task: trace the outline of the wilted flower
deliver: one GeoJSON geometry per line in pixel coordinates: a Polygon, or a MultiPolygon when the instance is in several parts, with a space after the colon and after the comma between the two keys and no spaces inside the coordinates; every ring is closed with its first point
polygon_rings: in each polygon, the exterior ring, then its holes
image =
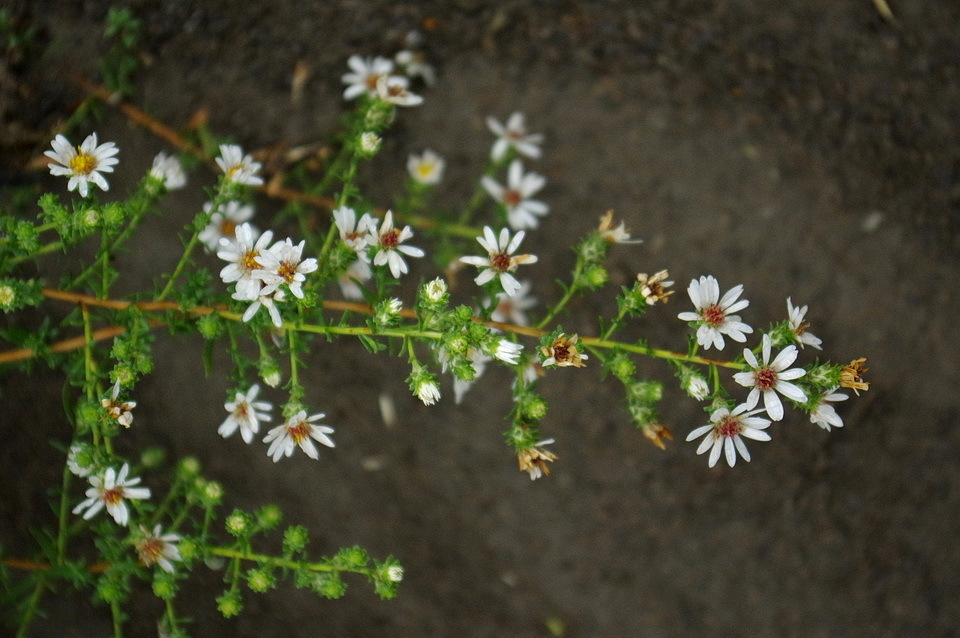
{"type": "Polygon", "coordinates": [[[548,445],[555,443],[554,439],[545,439],[535,443],[531,446],[523,449],[518,452],[518,462],[520,471],[527,471],[532,481],[549,474],[548,462],[552,462],[558,458],[556,455],[540,446],[548,445]]]}
{"type": "Polygon", "coordinates": [[[108,417],[113,418],[125,428],[129,428],[133,420],[132,409],[138,404],[134,401],[119,401],[118,398],[120,387],[120,383],[118,379],[113,388],[111,398],[107,399],[102,399],[101,404],[105,410],[108,417]]]}
{"type": "Polygon", "coordinates": [[[625,224],[622,220],[617,227],[613,228],[613,210],[608,210],[600,219],[598,231],[603,239],[609,243],[632,244],[643,243],[640,239],[631,240],[630,235],[625,226],[625,224]]]}
{"type": "Polygon", "coordinates": [[[790,298],[788,297],[787,301],[789,324],[797,341],[801,347],[808,345],[819,350],[821,349],[822,340],[806,331],[810,324],[803,321],[809,306],[794,307],[790,298]]]}
{"type": "Polygon", "coordinates": [[[666,288],[672,286],[674,282],[666,279],[669,275],[667,270],[665,269],[649,276],[645,273],[638,273],[637,280],[640,292],[648,305],[652,305],[659,301],[667,304],[669,295],[673,294],[674,291],[665,291],[666,288]]]}
{"type": "Polygon", "coordinates": [[[862,374],[870,370],[863,365],[866,363],[866,358],[861,357],[852,361],[848,365],[844,366],[841,372],[841,387],[852,388],[859,397],[859,390],[868,391],[870,383],[863,381],[862,374]]]}
{"type": "Polygon", "coordinates": [[[562,332],[549,347],[542,347],[541,352],[545,358],[542,362],[543,367],[553,366],[564,367],[568,366],[581,367],[586,367],[582,360],[587,360],[588,356],[579,352],[576,345],[579,338],[576,334],[568,339],[562,332]]]}

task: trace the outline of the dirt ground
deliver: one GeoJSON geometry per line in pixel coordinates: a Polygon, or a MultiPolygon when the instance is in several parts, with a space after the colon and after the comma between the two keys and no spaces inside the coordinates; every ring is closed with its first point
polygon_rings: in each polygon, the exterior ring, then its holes
{"type": "MultiPolygon", "coordinates": [[[[542,262],[530,271],[540,300],[560,298],[554,282],[573,265],[569,246],[611,207],[645,243],[615,249],[610,267],[614,284],[628,283],[637,272],[669,268],[680,290],[669,306],[650,313],[628,333],[667,348],[683,348],[686,281],[713,273],[725,288],[743,282],[750,305],[744,320],[762,326],[785,317],[785,297],[810,306],[808,318],[831,360],[869,359],[871,390],[839,407],[846,427],[828,434],[793,412],[771,430],[773,442],[752,445],[753,462],[711,469],[682,438],[705,420],[697,405],[670,389],[660,411],[677,438],[663,453],[630,425],[616,381],[601,380],[598,366],[551,373],[542,383],[552,410],[542,425],[560,459],[546,480],[528,481],[501,440],[510,399],[507,375],[489,372],[458,407],[446,399],[429,409],[407,395],[404,365],[370,355],[354,342],[318,343],[307,372],[308,398],[337,427],[337,448],[313,462],[300,454],[275,466],[260,448],[217,436],[227,375],[222,357],[212,377],[204,377],[197,337],[159,337],[156,373],[139,385],[134,448],[159,442],[176,455],[195,455],[228,492],[228,507],[279,503],[290,521],[308,526],[318,555],[359,543],[377,556],[396,555],[407,569],[399,597],[383,603],[357,578],[342,601],[321,600],[286,586],[264,596],[249,595],[241,618],[225,621],[214,611],[221,575],[203,571],[182,603],[197,636],[550,636],[549,625],[566,636],[948,636],[960,633],[960,488],[956,319],[960,214],[960,4],[890,0],[897,22],[885,22],[871,2],[654,0],[649,2],[388,2],[279,0],[260,3],[143,0],[127,3],[146,27],[141,50],[150,63],[137,77],[136,103],[176,128],[206,108],[212,129],[252,148],[326,140],[344,107],[339,79],[349,54],[393,54],[415,28],[440,76],[421,107],[403,112],[371,174],[372,189],[386,195],[402,182],[406,154],[432,147],[449,161],[439,200],[450,205],[470,195],[491,141],[483,119],[522,110],[548,141],[535,169],[547,176],[551,214],[524,244],[542,262]],[[381,391],[393,395],[401,417],[394,428],[385,428],[376,403],[381,391]],[[289,83],[298,60],[311,69],[301,103],[291,102],[289,83]]],[[[4,439],[0,454],[0,542],[22,548],[32,526],[53,521],[43,499],[60,472],[50,440],[68,441],[67,425],[42,408],[59,401],[59,376],[42,370],[28,380],[0,376],[4,439]]],[[[17,80],[29,93],[0,92],[4,137],[50,124],[82,96],[67,75],[94,72],[106,2],[13,1],[12,9],[42,28],[41,52],[16,68],[17,80]]],[[[166,215],[151,220],[136,251],[123,256],[125,287],[145,286],[179,256],[176,230],[197,212],[205,196],[195,187],[170,197],[166,215]]],[[[80,596],[52,595],[36,636],[90,636],[110,633],[109,612],[80,596]]],[[[163,144],[108,108],[97,130],[123,150],[112,194],[128,187],[163,144]]],[[[570,331],[596,334],[595,316],[612,308],[613,292],[578,299],[561,321],[570,331]]],[[[131,636],[153,635],[161,606],[145,595],[129,627],[131,636]]],[[[641,363],[650,376],[669,381],[672,372],[655,361],[641,363]]],[[[257,219],[268,220],[277,203],[262,199],[257,219]]],[[[436,276],[429,264],[420,264],[412,279],[436,276]]]]}

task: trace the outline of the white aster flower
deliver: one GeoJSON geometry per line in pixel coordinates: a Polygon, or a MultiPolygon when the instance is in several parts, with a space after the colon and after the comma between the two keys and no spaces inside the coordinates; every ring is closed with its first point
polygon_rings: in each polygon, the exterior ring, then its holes
{"type": "Polygon", "coordinates": [[[300,410],[283,424],[270,430],[263,440],[264,443],[270,443],[267,454],[272,457],[274,462],[278,462],[282,456],[291,457],[298,445],[310,458],[318,459],[319,455],[313,440],[331,448],[335,447],[335,443],[327,435],[333,433],[334,429],[325,425],[318,425],[314,423],[326,415],[322,413],[314,414],[308,418],[305,410],[300,410]]]}
{"type": "Polygon", "coordinates": [[[399,76],[382,76],[377,79],[376,89],[377,97],[382,100],[400,106],[415,106],[420,105],[423,101],[422,97],[409,91],[407,78],[399,76]]]}
{"type": "Polygon", "coordinates": [[[216,163],[224,173],[227,179],[235,183],[253,186],[258,186],[264,183],[262,178],[257,175],[262,166],[260,162],[255,162],[250,155],[245,155],[239,145],[220,144],[220,156],[216,158],[216,163]]]}
{"type": "Polygon", "coordinates": [[[366,250],[371,233],[375,233],[377,221],[370,213],[364,213],[358,221],[354,210],[349,207],[343,206],[332,211],[342,242],[356,252],[361,259],[366,259],[366,250]]]}
{"type": "Polygon", "coordinates": [[[543,141],[543,134],[527,134],[524,115],[520,112],[514,112],[508,119],[505,125],[492,117],[488,117],[486,121],[489,129],[497,138],[491,150],[491,158],[497,162],[503,159],[510,148],[515,149],[518,154],[535,159],[541,156],[540,145],[543,141]]]}
{"type": "Polygon", "coordinates": [[[129,465],[125,462],[118,473],[112,468],[108,468],[103,477],[97,476],[90,476],[88,480],[92,486],[86,490],[87,499],[78,504],[72,511],[75,515],[84,510],[83,519],[88,520],[95,515],[105,506],[108,512],[118,524],[125,526],[129,518],[129,512],[124,499],[136,500],[149,498],[151,494],[150,489],[145,487],[133,487],[141,482],[140,477],[127,478],[129,471],[129,465]]]}
{"type": "Polygon", "coordinates": [[[702,377],[696,374],[690,373],[683,382],[683,388],[687,394],[696,400],[702,401],[710,396],[710,389],[706,380],[702,377]]]}
{"type": "Polygon", "coordinates": [[[372,156],[379,150],[382,141],[380,137],[375,133],[367,131],[361,134],[360,139],[360,148],[363,153],[372,156]]]}
{"type": "Polygon", "coordinates": [[[79,147],[73,147],[67,138],[58,134],[52,142],[53,151],[47,150],[43,154],[55,162],[49,165],[51,174],[57,176],[69,176],[68,191],[78,190],[80,195],[85,198],[88,194],[89,184],[92,183],[104,191],[109,191],[109,185],[102,173],[114,172],[114,166],[119,160],[114,156],[120,151],[113,142],[98,145],[96,133],[91,133],[79,147]]]}
{"type": "Polygon", "coordinates": [[[398,582],[402,581],[404,575],[404,571],[402,567],[398,565],[391,565],[387,570],[387,579],[393,582],[398,582]]]}
{"type": "Polygon", "coordinates": [[[546,215],[549,211],[548,205],[541,201],[529,198],[544,187],[546,182],[544,177],[535,173],[523,174],[523,167],[520,160],[514,160],[508,170],[508,182],[507,187],[503,187],[489,176],[484,176],[481,180],[482,185],[492,197],[506,207],[509,225],[515,230],[537,228],[539,222],[538,217],[546,215]]]}
{"type": "Polygon", "coordinates": [[[368,262],[361,259],[357,259],[348,267],[344,273],[340,275],[338,282],[341,292],[346,299],[355,300],[363,300],[363,292],[358,282],[363,282],[369,280],[372,276],[372,271],[368,262]]]}
{"type": "Polygon", "coordinates": [[[524,326],[529,325],[529,320],[525,312],[537,306],[537,300],[530,295],[532,285],[528,280],[520,281],[520,286],[512,297],[505,292],[497,293],[497,305],[491,315],[493,321],[524,326]]]}
{"type": "Polygon", "coordinates": [[[153,177],[161,181],[167,190],[176,190],[182,188],[186,185],[186,175],[180,161],[174,156],[169,156],[164,152],[160,151],[154,158],[149,174],[153,177]]]}
{"type": "Polygon", "coordinates": [[[847,400],[848,396],[842,393],[835,391],[839,388],[834,388],[823,393],[819,399],[815,408],[810,411],[810,420],[824,429],[829,432],[834,427],[843,427],[843,422],[831,403],[847,400]]]}
{"type": "Polygon", "coordinates": [[[358,55],[351,55],[347,62],[352,72],[343,75],[341,79],[343,83],[348,85],[343,94],[344,99],[351,100],[365,94],[370,97],[375,97],[377,93],[377,84],[379,79],[392,73],[394,66],[391,60],[378,56],[374,58],[364,58],[358,55]]]}
{"type": "MultiPolygon", "coordinates": [[[[204,203],[203,210],[211,215],[208,224],[197,237],[205,246],[208,251],[214,251],[219,248],[221,238],[226,239],[229,245],[236,245],[236,228],[253,217],[255,211],[252,206],[236,200],[232,200],[225,203],[222,207],[212,212],[213,202],[204,203]]],[[[251,226],[251,234],[258,234],[256,228],[251,226]]]]}
{"type": "Polygon", "coordinates": [[[367,240],[367,244],[378,247],[372,261],[375,266],[389,265],[392,276],[398,279],[403,274],[408,273],[408,266],[400,253],[417,258],[424,256],[424,251],[416,247],[403,245],[403,242],[412,237],[413,233],[409,226],[405,226],[402,231],[394,227],[392,212],[388,210],[378,232],[375,227],[370,228],[367,240]]]}
{"type": "Polygon", "coordinates": [[[134,401],[122,401],[118,400],[120,385],[119,379],[113,387],[111,398],[107,399],[102,399],[101,404],[109,417],[116,420],[125,428],[129,428],[132,424],[133,419],[132,410],[138,404],[134,401]]]}
{"type": "Polygon", "coordinates": [[[724,349],[724,334],[741,343],[746,341],[745,335],[754,332],[750,326],[740,321],[741,317],[731,314],[748,306],[749,300],[737,300],[743,289],[743,285],[737,285],[720,298],[718,281],[712,276],[702,276],[697,280],[692,280],[687,291],[696,308],[696,312],[684,312],[679,314],[678,318],[685,321],[698,323],[697,342],[707,350],[713,345],[719,350],[724,349]]]}
{"type": "Polygon", "coordinates": [[[409,156],[407,164],[408,173],[415,182],[425,185],[434,185],[439,183],[442,179],[445,166],[445,162],[441,156],[428,148],[420,155],[413,154],[409,156]]]}
{"type": "Polygon", "coordinates": [[[135,542],[135,547],[141,564],[148,567],[155,564],[168,573],[174,573],[174,568],[172,562],[181,560],[179,549],[175,544],[180,541],[180,536],[173,533],[163,534],[161,526],[157,523],[151,533],[145,526],[140,525],[140,536],[135,542]]]}
{"type": "Polygon", "coordinates": [[[436,74],[433,66],[426,62],[426,57],[423,53],[406,50],[401,50],[394,55],[394,60],[397,65],[404,73],[408,77],[412,79],[418,77],[422,79],[427,86],[432,86],[436,81],[436,74]]]}
{"type": "Polygon", "coordinates": [[[799,387],[788,381],[800,378],[806,374],[806,370],[802,368],[787,369],[796,359],[798,355],[796,347],[791,345],[783,349],[772,362],[770,362],[771,346],[770,336],[765,334],[762,339],[762,362],[758,361],[751,349],[744,349],[744,357],[751,368],[751,371],[736,373],[733,380],[743,386],[752,388],[746,402],[747,410],[756,406],[762,394],[765,409],[773,421],[781,421],[785,412],[777,392],[794,401],[802,403],[806,401],[806,395],[799,387]]]}
{"type": "Polygon", "coordinates": [[[489,353],[496,358],[506,363],[513,365],[517,365],[519,356],[523,349],[523,345],[504,339],[500,339],[497,343],[496,348],[489,353]]]}
{"type": "Polygon", "coordinates": [[[727,463],[731,468],[735,465],[738,451],[745,461],[750,461],[750,456],[742,437],[763,441],[770,441],[770,436],[763,430],[770,425],[770,420],[754,416],[760,409],[750,411],[746,404],[740,404],[732,412],[725,408],[720,408],[711,415],[711,423],[694,429],[687,437],[687,442],[706,435],[697,450],[698,456],[710,448],[709,467],[714,468],[723,450],[727,463]]]}
{"type": "Polygon", "coordinates": [[[789,323],[795,337],[801,348],[808,345],[819,350],[821,349],[822,340],[806,331],[810,324],[803,321],[809,306],[794,307],[789,296],[787,302],[789,323]]]}
{"type": "Polygon", "coordinates": [[[423,293],[428,301],[436,303],[441,301],[446,297],[448,290],[445,280],[441,277],[437,277],[423,286],[423,293]]]}
{"type": "Polygon", "coordinates": [[[431,379],[418,382],[415,389],[416,396],[427,406],[434,405],[441,397],[440,389],[437,383],[431,379]]]}
{"type": "Polygon", "coordinates": [[[221,270],[220,275],[224,283],[231,283],[236,282],[236,291],[234,298],[242,300],[252,300],[260,297],[261,282],[253,277],[253,272],[261,268],[258,258],[267,248],[273,237],[272,231],[267,231],[257,237],[253,228],[249,223],[244,223],[235,228],[235,241],[231,242],[223,237],[220,241],[220,249],[217,254],[219,258],[231,262],[221,270]]]}
{"type": "Polygon", "coordinates": [[[268,295],[279,289],[280,285],[285,285],[292,295],[298,298],[303,299],[302,283],[306,280],[306,275],[317,270],[319,264],[315,258],[302,259],[302,251],[305,245],[303,240],[295,246],[288,237],[282,242],[278,242],[267,251],[261,253],[256,259],[262,267],[254,271],[253,277],[264,282],[264,288],[261,292],[261,296],[268,295]]]}
{"type": "Polygon", "coordinates": [[[483,269],[475,279],[477,285],[482,285],[498,277],[505,293],[510,296],[514,296],[520,289],[521,285],[511,273],[521,264],[532,264],[538,260],[537,256],[528,254],[513,256],[525,236],[525,232],[521,230],[511,240],[509,228],[502,228],[498,239],[494,232],[489,226],[484,226],[484,237],[478,237],[477,240],[488,253],[488,257],[472,256],[461,257],[460,261],[483,269]]]}
{"type": "Polygon", "coordinates": [[[554,454],[540,446],[552,444],[555,442],[553,438],[541,440],[533,444],[533,445],[518,452],[519,470],[528,472],[531,480],[535,480],[545,475],[549,475],[549,468],[546,462],[551,462],[559,458],[554,454]]]}
{"type": "Polygon", "coordinates": [[[86,444],[74,443],[69,449],[67,459],[67,465],[72,474],[81,478],[89,476],[94,470],[92,451],[86,444]]]}
{"type": "Polygon", "coordinates": [[[224,408],[230,414],[218,429],[218,433],[225,438],[229,437],[239,428],[242,439],[246,443],[251,443],[254,437],[259,431],[260,423],[270,421],[272,416],[268,413],[274,408],[270,402],[255,400],[260,390],[259,384],[255,384],[245,393],[237,392],[234,401],[225,403],[224,408]]]}

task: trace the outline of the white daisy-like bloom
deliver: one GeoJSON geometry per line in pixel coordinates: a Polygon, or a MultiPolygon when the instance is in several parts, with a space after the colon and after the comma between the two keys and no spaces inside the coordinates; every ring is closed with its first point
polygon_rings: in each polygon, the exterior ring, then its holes
{"type": "Polygon", "coordinates": [[[408,81],[406,77],[388,75],[379,77],[376,86],[376,93],[378,98],[384,101],[400,106],[416,106],[422,104],[423,100],[422,96],[413,93],[408,90],[408,81]]]}
{"type": "Polygon", "coordinates": [[[174,573],[173,562],[182,560],[177,544],[180,540],[180,536],[173,533],[163,534],[161,526],[157,523],[151,532],[141,524],[140,529],[140,537],[134,542],[140,564],[148,567],[155,564],[168,573],[174,573]]]}
{"type": "Polygon", "coordinates": [[[265,288],[261,292],[261,296],[271,294],[283,284],[297,298],[303,299],[302,283],[306,280],[306,275],[317,270],[319,264],[315,258],[302,259],[302,252],[305,245],[305,240],[294,246],[291,239],[287,238],[283,242],[278,242],[267,251],[261,253],[256,259],[263,267],[254,271],[253,277],[262,280],[265,288]]]}
{"type": "Polygon", "coordinates": [[[424,250],[415,247],[402,244],[414,234],[408,225],[401,230],[394,227],[392,211],[387,210],[379,231],[373,226],[368,233],[367,243],[371,246],[376,246],[376,252],[372,260],[375,266],[389,265],[392,276],[398,279],[403,274],[408,273],[408,267],[401,253],[411,257],[419,258],[424,256],[424,250]]]}
{"type": "Polygon", "coordinates": [[[394,65],[391,60],[378,56],[374,58],[364,58],[358,55],[351,55],[347,62],[351,71],[343,75],[341,79],[344,84],[348,85],[343,94],[344,99],[351,100],[365,94],[370,97],[375,97],[377,93],[377,84],[380,77],[385,77],[393,73],[394,65]]]}
{"type": "Polygon", "coordinates": [[[418,382],[415,393],[416,395],[426,406],[434,405],[441,397],[440,389],[437,383],[432,380],[418,382]]]}
{"type": "Polygon", "coordinates": [[[417,53],[407,50],[401,50],[394,55],[394,60],[397,65],[404,73],[408,77],[412,79],[418,77],[422,79],[427,86],[433,86],[436,82],[436,73],[432,65],[425,62],[426,56],[422,53],[417,53]]]}
{"type": "Polygon", "coordinates": [[[229,181],[252,186],[258,186],[264,183],[263,179],[257,175],[263,164],[254,161],[250,155],[245,155],[239,145],[224,144],[219,146],[220,156],[216,158],[216,163],[224,173],[229,181]]]}
{"type": "Polygon", "coordinates": [[[261,281],[253,277],[253,272],[261,268],[258,258],[266,250],[273,237],[272,231],[267,231],[257,237],[253,228],[249,223],[244,223],[235,228],[235,240],[232,242],[222,237],[220,241],[220,249],[217,253],[218,258],[231,262],[221,270],[220,277],[224,283],[231,283],[236,282],[236,292],[233,297],[240,300],[252,300],[260,297],[261,281]]]}
{"type": "Polygon", "coordinates": [[[415,182],[425,185],[433,185],[437,184],[441,181],[445,167],[445,162],[441,156],[428,148],[421,155],[410,154],[407,164],[408,173],[415,182]]]}
{"type": "Polygon", "coordinates": [[[135,487],[142,480],[138,477],[128,478],[129,465],[124,463],[119,472],[109,467],[103,476],[90,476],[88,480],[92,486],[86,490],[86,499],[80,503],[71,511],[76,515],[85,510],[83,517],[87,521],[95,515],[105,506],[108,512],[119,525],[125,526],[129,518],[129,511],[124,499],[136,500],[149,498],[151,494],[150,489],[145,487],[135,487]]]}
{"type": "Polygon", "coordinates": [[[801,348],[808,345],[821,351],[821,346],[822,340],[806,331],[810,323],[803,322],[809,306],[794,307],[790,298],[788,296],[787,303],[789,323],[794,335],[801,348]]]}
{"type": "MultiPolygon", "coordinates": [[[[261,307],[266,307],[272,322],[275,327],[282,328],[283,324],[282,318],[277,307],[276,302],[283,301],[285,296],[283,290],[275,290],[269,293],[265,293],[266,288],[262,286],[256,298],[255,297],[242,316],[242,322],[249,322],[257,313],[261,307]]],[[[231,297],[238,300],[250,300],[245,297],[237,296],[241,293],[237,292],[231,297]]],[[[258,285],[261,283],[257,281],[258,285]]]]}
{"type": "Polygon", "coordinates": [[[105,192],[109,190],[109,184],[101,173],[112,173],[119,160],[114,156],[120,151],[112,141],[98,145],[96,133],[91,133],[79,147],[74,147],[64,135],[57,135],[50,145],[54,148],[43,153],[53,161],[49,166],[51,174],[57,176],[69,176],[68,191],[77,190],[82,197],[87,197],[91,182],[105,192]]]}
{"type": "Polygon", "coordinates": [[[827,391],[822,394],[817,405],[810,413],[810,421],[818,425],[825,430],[829,432],[834,427],[843,427],[843,422],[831,403],[847,400],[849,397],[845,394],[835,391],[839,388],[834,388],[827,391]]]}
{"type": "Polygon", "coordinates": [[[746,335],[753,332],[752,327],[740,321],[740,317],[732,314],[748,306],[750,301],[738,299],[743,290],[743,285],[737,285],[720,298],[718,281],[712,276],[702,276],[697,280],[692,280],[688,288],[688,294],[697,311],[679,313],[678,318],[684,321],[698,323],[697,342],[706,349],[714,346],[721,351],[725,344],[723,334],[740,343],[746,342],[746,335]]]}
{"type": "Polygon", "coordinates": [[[762,340],[762,361],[759,361],[750,349],[744,349],[744,357],[752,370],[734,374],[734,380],[743,386],[752,388],[745,404],[749,410],[757,405],[762,394],[765,410],[773,421],[781,421],[784,415],[784,409],[778,393],[794,401],[802,403],[806,401],[806,395],[799,387],[789,381],[800,378],[806,374],[806,370],[802,368],[787,369],[797,358],[798,352],[795,346],[791,345],[784,348],[771,363],[771,336],[764,334],[762,340]]]}
{"type": "Polygon", "coordinates": [[[404,574],[404,570],[401,566],[397,565],[391,565],[387,570],[387,577],[390,581],[394,582],[398,582],[402,581],[404,574]]]}
{"type": "Polygon", "coordinates": [[[486,121],[488,128],[497,138],[491,149],[491,160],[498,161],[503,159],[510,148],[515,149],[518,154],[535,159],[541,157],[541,150],[540,146],[543,142],[543,134],[527,134],[524,114],[520,112],[514,112],[508,119],[505,125],[492,117],[488,117],[486,121]]]}
{"type": "Polygon", "coordinates": [[[186,184],[186,174],[179,160],[174,156],[168,156],[165,152],[161,151],[154,158],[149,174],[162,182],[167,190],[175,190],[183,188],[186,184]]]}
{"type": "MultiPolygon", "coordinates": [[[[203,205],[203,210],[211,215],[208,224],[200,233],[198,238],[205,246],[208,252],[216,251],[220,246],[220,242],[222,238],[227,240],[228,244],[236,245],[236,231],[238,226],[251,219],[254,214],[253,206],[232,199],[213,212],[213,202],[208,202],[203,205]]],[[[257,228],[250,226],[251,234],[258,234],[257,228]]]]}
{"type": "Polygon", "coordinates": [[[529,319],[525,312],[537,306],[537,299],[530,295],[532,285],[528,280],[520,281],[520,286],[512,297],[505,292],[497,293],[497,305],[491,315],[493,321],[524,326],[529,325],[529,319]]]}
{"type": "Polygon", "coordinates": [[[498,238],[489,226],[484,226],[484,237],[478,237],[477,240],[488,253],[488,257],[474,256],[467,256],[459,258],[461,262],[483,269],[475,279],[477,285],[482,285],[498,277],[505,293],[512,297],[520,290],[521,285],[511,273],[520,265],[536,263],[538,259],[536,255],[525,254],[513,256],[525,236],[525,232],[521,229],[511,240],[509,228],[502,228],[498,238]]]}
{"type": "Polygon", "coordinates": [[[644,242],[640,239],[631,239],[631,236],[625,226],[625,224],[622,220],[617,227],[613,227],[613,210],[608,210],[600,219],[600,223],[598,227],[598,231],[603,239],[608,243],[629,244],[637,244],[644,242]]]}
{"type": "Polygon", "coordinates": [[[260,423],[270,421],[272,416],[268,413],[273,409],[272,403],[264,401],[255,401],[261,387],[257,384],[253,384],[246,394],[237,391],[234,401],[225,403],[224,408],[230,414],[218,429],[218,433],[225,438],[229,437],[239,428],[243,441],[248,444],[252,442],[255,434],[259,432],[260,423]]]}
{"type": "Polygon", "coordinates": [[[360,148],[362,152],[368,155],[374,155],[379,149],[382,141],[380,137],[375,133],[367,131],[361,134],[360,139],[360,148]]]}
{"type": "Polygon", "coordinates": [[[342,241],[350,248],[356,252],[361,259],[367,258],[366,251],[370,234],[376,230],[377,220],[369,213],[365,213],[357,220],[356,212],[350,207],[342,206],[332,212],[342,241]]]}
{"type": "Polygon", "coordinates": [[[696,374],[690,374],[686,379],[682,387],[688,395],[698,401],[702,401],[710,396],[710,388],[706,380],[702,377],[696,374]]]}
{"type": "Polygon", "coordinates": [[[535,480],[549,474],[549,468],[546,462],[552,462],[558,458],[556,455],[540,446],[548,445],[555,443],[554,438],[541,440],[535,443],[531,446],[518,452],[519,470],[528,472],[531,480],[535,480]]]}
{"type": "Polygon", "coordinates": [[[363,282],[369,280],[372,276],[372,270],[368,262],[362,259],[357,259],[339,277],[338,282],[341,292],[346,299],[353,300],[363,300],[363,295],[362,290],[358,282],[363,282]]]}
{"type": "Polygon", "coordinates": [[[519,356],[523,349],[523,345],[504,339],[502,339],[497,342],[496,348],[489,353],[496,358],[506,363],[513,365],[517,365],[519,356]]]}
{"type": "Polygon", "coordinates": [[[438,277],[423,286],[423,293],[427,300],[434,303],[439,302],[447,295],[448,289],[446,282],[442,277],[438,277]]]}
{"type": "Polygon", "coordinates": [[[522,163],[518,160],[513,160],[508,170],[508,182],[506,188],[488,176],[483,176],[481,182],[483,186],[492,197],[506,207],[509,226],[515,230],[537,228],[539,224],[538,218],[546,215],[549,211],[548,205],[541,201],[529,198],[543,188],[546,182],[544,177],[536,173],[528,173],[524,176],[522,163]]]}
{"type": "Polygon", "coordinates": [[[719,408],[710,417],[711,423],[694,429],[685,440],[690,441],[705,435],[697,450],[698,455],[710,450],[708,464],[711,468],[715,466],[722,451],[730,468],[735,465],[738,451],[745,461],[750,461],[750,455],[742,438],[748,438],[760,441],[769,441],[771,437],[764,430],[771,424],[768,419],[754,416],[760,409],[750,411],[746,404],[739,404],[732,412],[726,408],[719,408]]]}
{"type": "Polygon", "coordinates": [[[92,461],[90,448],[83,444],[78,443],[74,443],[69,449],[67,457],[67,466],[71,473],[82,478],[89,476],[93,472],[94,468],[92,461]]]}
{"type": "Polygon", "coordinates": [[[133,419],[132,410],[138,404],[134,401],[119,401],[118,398],[120,387],[119,379],[113,387],[112,394],[109,399],[102,399],[101,404],[109,417],[115,419],[125,428],[129,428],[132,424],[133,419]]]}
{"type": "Polygon", "coordinates": [[[263,440],[264,443],[270,443],[267,454],[272,457],[274,462],[278,462],[282,456],[291,457],[298,446],[312,459],[319,459],[319,454],[313,440],[331,448],[335,447],[334,441],[326,435],[333,433],[334,429],[328,426],[314,423],[326,416],[322,413],[314,414],[308,418],[305,410],[300,410],[281,425],[271,429],[263,440]]]}

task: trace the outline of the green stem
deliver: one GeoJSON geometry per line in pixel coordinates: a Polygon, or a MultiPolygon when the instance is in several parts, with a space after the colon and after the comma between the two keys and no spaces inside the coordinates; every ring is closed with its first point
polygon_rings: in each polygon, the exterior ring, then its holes
{"type": "Polygon", "coordinates": [[[122,627],[122,610],[118,601],[112,601],[110,605],[111,610],[114,638],[122,638],[123,634],[122,627]]]}
{"type": "Polygon", "coordinates": [[[267,564],[290,569],[305,569],[321,572],[347,572],[368,575],[372,575],[375,570],[368,568],[351,567],[326,563],[305,563],[267,555],[241,551],[229,548],[212,547],[208,549],[209,553],[239,561],[248,561],[267,564]]]}
{"type": "Polygon", "coordinates": [[[36,582],[20,624],[17,634],[17,638],[27,638],[30,626],[39,609],[39,602],[46,584],[46,572],[36,573],[36,582]]]}
{"type": "Polygon", "coordinates": [[[213,200],[209,212],[201,210],[195,218],[193,224],[193,232],[187,244],[181,257],[163,289],[156,299],[161,302],[173,289],[179,276],[190,261],[191,255],[199,241],[199,235],[208,224],[213,212],[219,210],[225,199],[224,192],[227,185],[226,181],[222,179],[217,195],[213,200]]]}

